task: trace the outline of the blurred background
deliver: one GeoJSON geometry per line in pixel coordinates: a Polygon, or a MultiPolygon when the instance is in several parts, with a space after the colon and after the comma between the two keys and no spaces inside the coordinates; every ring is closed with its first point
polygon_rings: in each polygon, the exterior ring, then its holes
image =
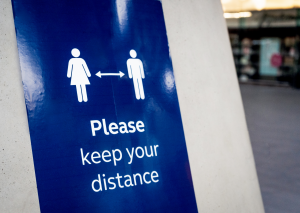
{"type": "Polygon", "coordinates": [[[250,136],[263,200],[266,213],[279,213],[300,212],[300,86],[300,0],[221,0],[227,25],[233,57],[240,86],[250,136]]]}

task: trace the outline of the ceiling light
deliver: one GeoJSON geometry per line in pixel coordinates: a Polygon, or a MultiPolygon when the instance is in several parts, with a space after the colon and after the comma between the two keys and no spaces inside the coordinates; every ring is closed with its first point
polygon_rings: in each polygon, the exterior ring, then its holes
{"type": "Polygon", "coordinates": [[[261,10],[265,8],[266,4],[266,0],[252,0],[254,4],[256,9],[259,10],[261,10]]]}
{"type": "Polygon", "coordinates": [[[231,18],[244,18],[251,17],[252,15],[252,13],[250,12],[240,12],[236,13],[224,13],[224,18],[228,19],[231,18]]]}

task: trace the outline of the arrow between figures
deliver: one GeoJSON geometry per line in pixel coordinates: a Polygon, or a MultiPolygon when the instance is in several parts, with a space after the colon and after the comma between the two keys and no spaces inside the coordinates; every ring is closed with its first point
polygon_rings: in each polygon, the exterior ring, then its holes
{"type": "Polygon", "coordinates": [[[125,74],[123,72],[119,71],[119,73],[101,73],[101,72],[100,70],[97,74],[96,72],[96,76],[100,77],[101,78],[103,76],[120,76],[120,78],[124,76],[125,74]]]}

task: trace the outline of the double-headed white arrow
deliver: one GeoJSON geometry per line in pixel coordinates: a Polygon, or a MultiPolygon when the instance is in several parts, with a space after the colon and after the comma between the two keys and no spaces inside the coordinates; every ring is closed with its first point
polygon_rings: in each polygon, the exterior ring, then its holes
{"type": "Polygon", "coordinates": [[[96,72],[96,76],[100,77],[101,78],[103,76],[120,76],[120,78],[124,76],[125,74],[123,72],[119,71],[119,73],[101,73],[101,72],[100,70],[97,74],[96,72]]]}

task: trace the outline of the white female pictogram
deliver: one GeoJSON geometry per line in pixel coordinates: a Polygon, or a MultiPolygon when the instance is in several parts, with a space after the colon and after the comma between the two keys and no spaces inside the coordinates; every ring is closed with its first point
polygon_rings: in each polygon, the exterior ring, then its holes
{"type": "Polygon", "coordinates": [[[91,77],[90,71],[89,70],[84,59],[80,58],[77,58],[80,56],[80,52],[78,49],[74,48],[75,49],[72,49],[71,53],[74,58],[73,58],[69,60],[67,76],[69,78],[71,78],[71,85],[76,85],[77,94],[79,103],[83,101],[86,102],[89,100],[87,98],[86,85],[90,85],[90,83],[87,77],[91,77]]]}

